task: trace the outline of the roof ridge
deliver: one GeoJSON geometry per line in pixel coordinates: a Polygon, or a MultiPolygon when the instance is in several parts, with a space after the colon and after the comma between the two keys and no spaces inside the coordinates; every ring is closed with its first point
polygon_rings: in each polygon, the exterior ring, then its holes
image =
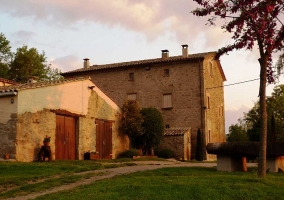
{"type": "Polygon", "coordinates": [[[66,83],[79,81],[86,80],[90,80],[90,77],[86,76],[88,77],[67,78],[69,79],[55,80],[47,81],[31,83],[23,83],[14,85],[4,86],[0,86],[0,92],[16,91],[24,89],[30,89],[44,87],[55,85],[58,85],[66,83]]]}
{"type": "Polygon", "coordinates": [[[177,56],[172,56],[168,58],[156,58],[140,60],[131,61],[121,62],[114,63],[102,64],[93,65],[88,68],[81,68],[73,70],[66,72],[60,73],[62,74],[66,74],[80,72],[97,70],[124,67],[136,65],[153,64],[158,63],[175,61],[190,60],[194,59],[203,58],[206,56],[213,54],[216,54],[216,51],[211,51],[213,52],[208,52],[192,54],[189,54],[188,57],[185,57],[181,55],[177,56]]]}

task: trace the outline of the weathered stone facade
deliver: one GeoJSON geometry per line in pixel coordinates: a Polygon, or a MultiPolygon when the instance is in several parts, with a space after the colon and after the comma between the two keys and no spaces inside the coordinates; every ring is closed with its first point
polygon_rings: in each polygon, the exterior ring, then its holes
{"type": "Polygon", "coordinates": [[[190,128],[168,128],[170,129],[166,129],[165,132],[160,148],[163,149],[170,149],[174,152],[174,156],[178,158],[179,159],[185,160],[189,160],[191,156],[191,139],[190,128]]]}
{"type": "MultiPolygon", "coordinates": [[[[194,158],[196,147],[196,138],[197,130],[200,128],[203,134],[204,140],[204,153],[207,142],[221,142],[225,140],[224,96],[223,87],[223,82],[226,80],[221,66],[218,60],[214,60],[215,52],[188,55],[183,52],[183,56],[178,56],[170,57],[163,52],[162,58],[138,61],[91,66],[85,65],[85,68],[63,73],[66,78],[71,77],[90,76],[93,82],[97,85],[120,106],[129,98],[135,98],[139,103],[141,107],[155,107],[162,112],[167,127],[191,127],[191,158],[194,158]],[[165,106],[165,101],[170,101],[171,106],[165,106]],[[165,100],[166,95],[169,95],[170,100],[165,100]]],[[[208,155],[207,159],[216,159],[208,155]]]]}
{"type": "MultiPolygon", "coordinates": [[[[16,113],[10,114],[9,119],[7,109],[0,106],[1,111],[6,110],[1,119],[7,119],[6,123],[0,123],[0,135],[2,139],[0,142],[0,154],[9,153],[10,157],[20,161],[27,162],[36,160],[39,151],[43,143],[43,139],[47,136],[51,137],[50,147],[52,154],[52,160],[56,159],[56,133],[57,125],[56,116],[59,114],[69,116],[76,118],[76,150],[76,159],[83,159],[85,153],[91,150],[96,151],[96,128],[95,119],[102,119],[112,121],[112,153],[111,157],[115,158],[117,154],[129,148],[129,142],[127,136],[118,132],[118,123],[120,112],[120,108],[97,87],[89,87],[94,85],[88,78],[80,78],[78,79],[60,81],[56,83],[35,83],[27,85],[22,85],[12,86],[9,88],[5,88],[6,91],[10,90],[17,91],[17,95],[12,98],[16,99],[12,106],[16,113]]],[[[0,98],[0,102],[10,101],[10,97],[0,98]]]]}
{"type": "Polygon", "coordinates": [[[11,114],[10,118],[7,122],[6,124],[0,123],[0,136],[1,140],[0,149],[0,154],[2,158],[3,154],[8,153],[10,156],[10,158],[15,158],[16,150],[16,133],[17,115],[15,114],[11,114]]]}

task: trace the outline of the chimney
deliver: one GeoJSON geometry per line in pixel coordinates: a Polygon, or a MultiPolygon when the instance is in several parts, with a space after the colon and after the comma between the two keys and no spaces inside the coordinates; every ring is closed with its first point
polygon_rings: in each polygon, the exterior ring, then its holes
{"type": "Polygon", "coordinates": [[[83,64],[84,68],[85,69],[86,69],[90,67],[89,59],[87,58],[83,59],[84,61],[84,66],[83,64]]]}
{"type": "Polygon", "coordinates": [[[164,59],[169,58],[169,51],[167,50],[161,50],[162,52],[162,58],[164,59]]]}
{"type": "Polygon", "coordinates": [[[182,47],[182,57],[188,57],[188,46],[186,43],[185,45],[181,45],[182,47]]]}

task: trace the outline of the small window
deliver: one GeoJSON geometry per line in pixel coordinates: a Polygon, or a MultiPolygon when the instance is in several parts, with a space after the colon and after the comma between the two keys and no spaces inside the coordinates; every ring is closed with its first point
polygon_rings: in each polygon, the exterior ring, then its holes
{"type": "Polygon", "coordinates": [[[164,76],[167,77],[169,76],[169,69],[164,69],[164,76]]]}
{"type": "Polygon", "coordinates": [[[223,116],[223,111],[224,113],[223,106],[220,106],[219,109],[219,115],[222,116],[223,116]]]}
{"type": "Polygon", "coordinates": [[[134,73],[129,73],[129,81],[134,81],[134,73]]]}
{"type": "Polygon", "coordinates": [[[211,97],[207,96],[207,109],[210,109],[210,98],[211,97]]]}
{"type": "Polygon", "coordinates": [[[211,77],[213,77],[213,63],[211,62],[209,62],[209,72],[211,77]]]}
{"type": "Polygon", "coordinates": [[[127,94],[127,98],[128,100],[132,100],[136,101],[137,99],[137,94],[135,93],[129,93],[131,94],[127,94]]]}
{"type": "Polygon", "coordinates": [[[208,143],[212,142],[211,141],[211,132],[212,131],[208,130],[208,143]]]}
{"type": "Polygon", "coordinates": [[[164,94],[163,97],[163,108],[172,108],[172,94],[164,94]]]}

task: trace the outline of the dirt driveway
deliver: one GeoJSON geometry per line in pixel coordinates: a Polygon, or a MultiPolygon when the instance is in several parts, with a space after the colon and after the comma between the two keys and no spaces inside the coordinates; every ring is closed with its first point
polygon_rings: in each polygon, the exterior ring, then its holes
{"type": "Polygon", "coordinates": [[[11,199],[20,200],[33,199],[40,196],[47,194],[55,193],[56,192],[70,189],[83,185],[89,184],[98,180],[110,178],[115,176],[124,174],[128,174],[140,171],[152,170],[160,168],[173,167],[186,167],[184,166],[191,167],[199,166],[202,167],[214,167],[218,164],[214,163],[198,163],[182,162],[172,159],[165,161],[135,161],[136,166],[127,166],[123,167],[106,169],[100,170],[95,170],[96,174],[101,172],[105,174],[106,175],[94,176],[89,179],[85,179],[68,185],[64,185],[54,188],[50,190],[19,197],[13,198],[9,198],[11,199]]]}

